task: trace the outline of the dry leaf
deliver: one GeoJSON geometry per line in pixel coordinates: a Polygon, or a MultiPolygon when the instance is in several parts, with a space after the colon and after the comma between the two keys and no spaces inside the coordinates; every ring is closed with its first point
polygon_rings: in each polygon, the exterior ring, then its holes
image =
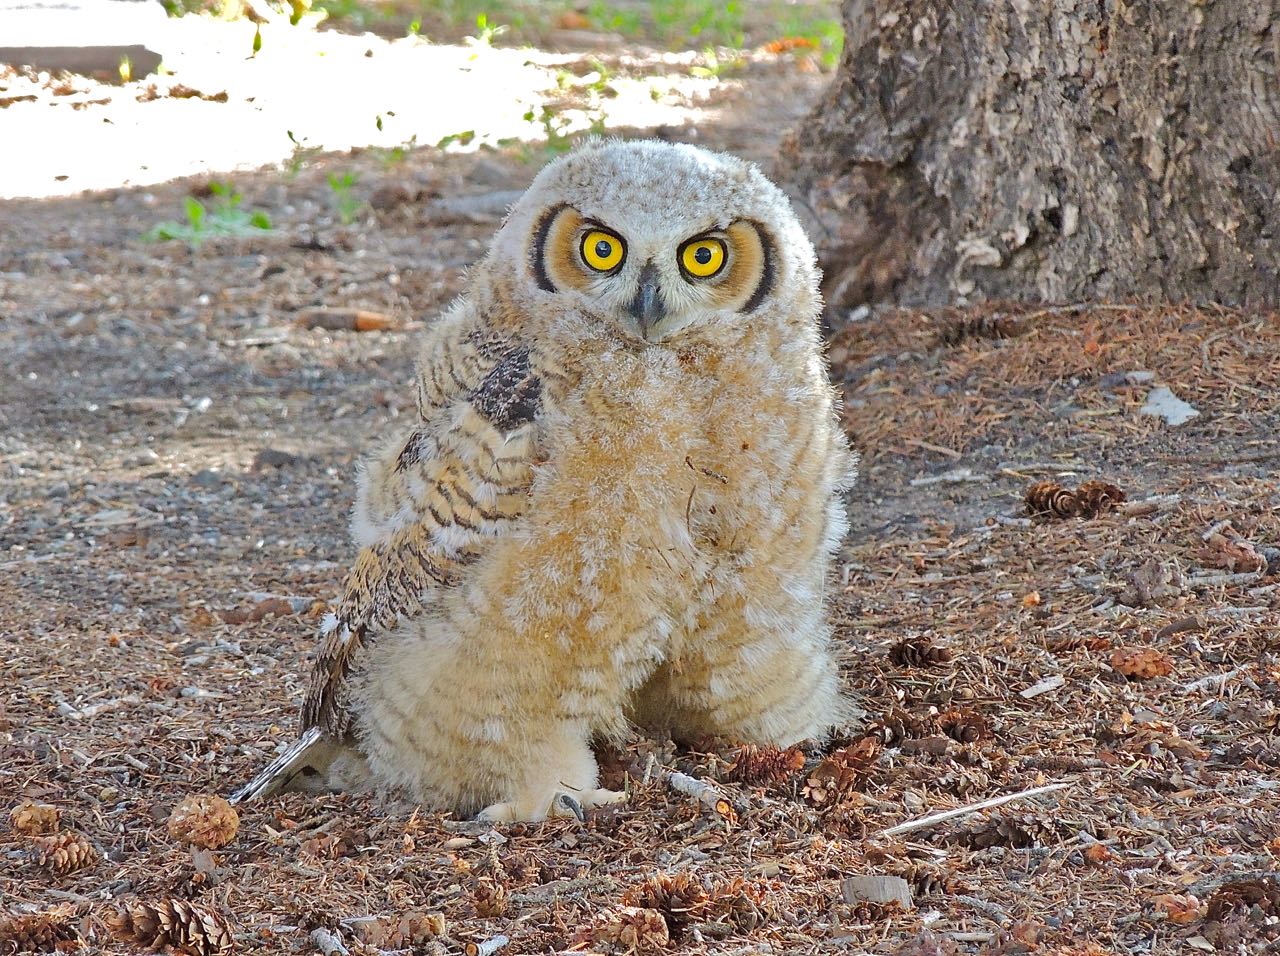
{"type": "Polygon", "coordinates": [[[1111,668],[1130,680],[1142,680],[1167,676],[1172,673],[1174,668],[1173,661],[1165,654],[1156,648],[1128,646],[1114,649],[1111,656],[1111,668]]]}
{"type": "Polygon", "coordinates": [[[1154,898],[1152,902],[1157,912],[1163,913],[1169,922],[1179,925],[1186,925],[1200,918],[1204,912],[1204,908],[1200,902],[1194,895],[1164,894],[1154,898]]]}

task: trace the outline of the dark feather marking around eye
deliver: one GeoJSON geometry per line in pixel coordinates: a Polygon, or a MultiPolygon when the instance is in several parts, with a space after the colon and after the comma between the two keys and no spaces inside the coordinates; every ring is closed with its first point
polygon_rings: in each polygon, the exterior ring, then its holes
{"type": "Polygon", "coordinates": [[[541,406],[541,381],[531,370],[528,348],[520,348],[511,352],[494,367],[471,396],[471,401],[477,412],[487,420],[500,432],[509,432],[533,420],[541,406]]]}
{"type": "Polygon", "coordinates": [[[754,292],[740,311],[746,313],[754,311],[771,291],[774,283],[774,250],[771,239],[762,226],[751,220],[750,224],[756,231],[761,244],[762,255],[761,278],[754,292]]]}
{"type": "Polygon", "coordinates": [[[534,233],[533,242],[531,253],[532,260],[531,264],[535,281],[539,288],[544,291],[553,293],[557,291],[546,270],[545,255],[545,245],[551,228],[558,216],[568,206],[560,205],[548,210],[539,221],[534,233]]]}

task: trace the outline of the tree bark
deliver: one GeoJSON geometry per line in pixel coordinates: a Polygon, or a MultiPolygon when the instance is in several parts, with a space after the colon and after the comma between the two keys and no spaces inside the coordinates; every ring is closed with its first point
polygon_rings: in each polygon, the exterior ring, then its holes
{"type": "Polygon", "coordinates": [[[823,289],[836,311],[866,302],[933,304],[989,298],[1048,300],[1182,300],[1275,305],[1280,303],[1280,82],[1280,0],[842,0],[846,45],[834,82],[805,124],[784,143],[780,173],[807,212],[827,276],[823,289]]]}

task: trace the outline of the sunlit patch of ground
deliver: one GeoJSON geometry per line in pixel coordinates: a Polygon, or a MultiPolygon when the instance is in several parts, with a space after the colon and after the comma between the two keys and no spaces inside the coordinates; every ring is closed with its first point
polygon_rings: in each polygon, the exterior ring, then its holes
{"type": "MultiPolygon", "coordinates": [[[[794,56],[794,51],[738,50],[671,52],[613,43],[595,52],[558,52],[494,45],[487,37],[454,44],[434,44],[411,35],[398,38],[315,29],[311,19],[292,27],[286,19],[226,21],[206,16],[148,18],[131,36],[163,54],[162,72],[120,84],[0,69],[0,112],[7,148],[0,197],[69,195],[83,190],[154,184],[182,176],[290,163],[315,152],[367,148],[395,152],[436,144],[463,151],[489,147],[519,151],[541,142],[562,150],[576,134],[661,128],[678,131],[717,121],[726,102],[737,107],[753,77],[775,74],[794,102],[805,103],[822,81],[816,59],[794,56]]],[[[92,22],[78,27],[92,35],[92,22]]]]}

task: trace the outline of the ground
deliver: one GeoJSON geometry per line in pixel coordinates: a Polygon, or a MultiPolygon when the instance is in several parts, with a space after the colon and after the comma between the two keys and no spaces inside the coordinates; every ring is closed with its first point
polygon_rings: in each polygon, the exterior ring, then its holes
{"type": "MultiPolygon", "coordinates": [[[[493,829],[377,796],[289,797],[243,808],[236,838],[215,852],[191,850],[165,824],[175,804],[191,794],[227,794],[291,738],[319,613],[336,594],[352,550],[344,532],[355,461],[379,433],[413,412],[410,363],[419,332],[459,290],[509,201],[558,142],[458,153],[431,148],[293,157],[294,163],[234,175],[240,208],[268,214],[273,230],[188,243],[141,238],[195,195],[215,210],[207,178],[8,204],[0,221],[0,339],[9,372],[0,380],[0,649],[0,795],[54,805],[96,852],[83,868],[56,874],[16,825],[0,829],[1,902],[12,915],[63,905],[91,952],[131,952],[103,923],[118,905],[187,899],[227,917],[241,953],[306,953],[340,940],[352,951],[485,952],[505,935],[504,953],[643,951],[800,954],[814,952],[1260,952],[1276,943],[1280,891],[1265,880],[1279,870],[1280,502],[1280,319],[1212,308],[1089,304],[834,316],[830,358],[863,474],[849,497],[853,526],[830,589],[846,682],[867,715],[833,742],[806,752],[747,754],[717,740],[692,753],[649,739],[602,755],[608,785],[631,789],[630,802],[577,820],[493,829]],[[1030,483],[1112,481],[1127,499],[1093,517],[1029,516],[1022,499],[1030,483]],[[859,899],[858,875],[906,878],[912,907],[859,899]],[[1200,413],[1176,427],[1141,408],[1164,385],[1200,413]],[[1010,794],[1012,802],[890,834],[889,828],[1010,794]],[[391,329],[321,312],[348,306],[385,316],[391,329]]],[[[765,162],[823,82],[789,58],[759,54],[698,98],[672,93],[673,124],[656,133],[730,149],[765,162]]],[[[590,73],[584,54],[565,68],[590,73]]]]}

